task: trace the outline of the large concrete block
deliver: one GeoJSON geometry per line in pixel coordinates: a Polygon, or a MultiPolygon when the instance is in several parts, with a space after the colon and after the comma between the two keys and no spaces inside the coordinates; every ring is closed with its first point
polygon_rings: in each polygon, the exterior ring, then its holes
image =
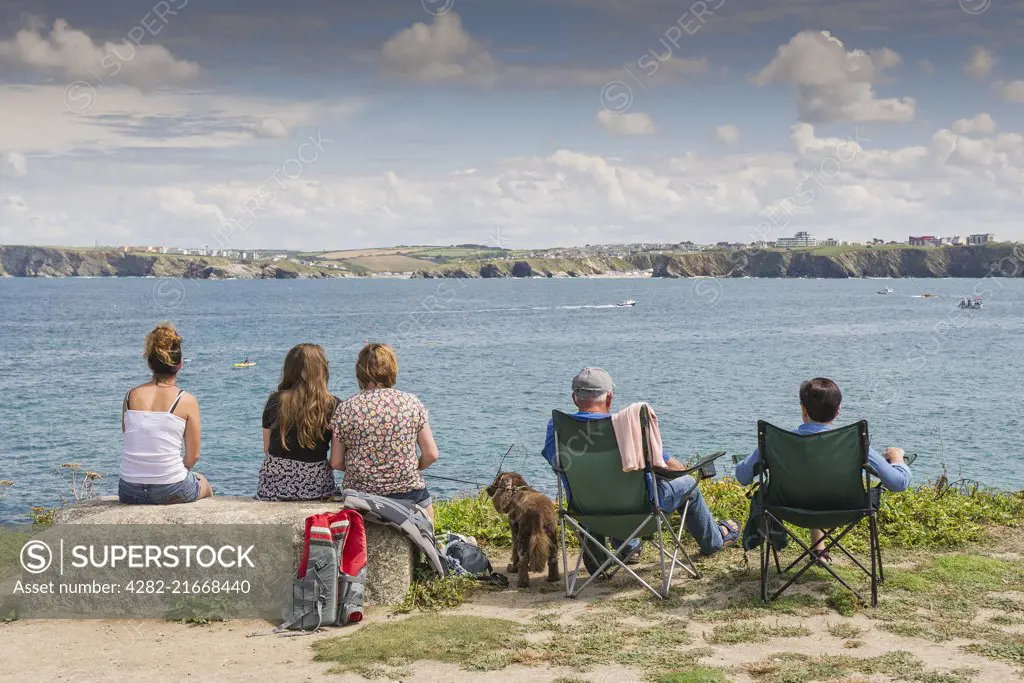
{"type": "MultiPolygon", "coordinates": [[[[171,505],[122,505],[113,497],[98,498],[63,509],[57,515],[57,524],[183,524],[287,524],[293,527],[293,553],[297,563],[301,550],[305,518],[311,515],[339,509],[338,503],[328,502],[270,502],[235,496],[215,496],[194,503],[171,505]]],[[[365,603],[369,605],[388,605],[401,602],[411,584],[414,558],[413,546],[404,534],[390,527],[368,523],[366,527],[368,561],[365,603]]]]}

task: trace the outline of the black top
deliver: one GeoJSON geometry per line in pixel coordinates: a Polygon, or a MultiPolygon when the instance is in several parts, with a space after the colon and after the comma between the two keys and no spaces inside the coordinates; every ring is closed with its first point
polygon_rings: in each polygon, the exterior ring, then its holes
{"type": "MultiPolygon", "coordinates": [[[[326,459],[330,447],[331,437],[331,430],[327,427],[323,434],[317,441],[312,449],[305,448],[299,445],[296,425],[290,428],[286,438],[287,449],[282,448],[280,433],[277,427],[279,405],[277,392],[270,395],[263,413],[262,422],[263,428],[271,430],[269,452],[273,456],[305,462],[318,462],[326,459]]],[[[333,397],[334,405],[332,412],[340,401],[337,397],[333,397]]]]}

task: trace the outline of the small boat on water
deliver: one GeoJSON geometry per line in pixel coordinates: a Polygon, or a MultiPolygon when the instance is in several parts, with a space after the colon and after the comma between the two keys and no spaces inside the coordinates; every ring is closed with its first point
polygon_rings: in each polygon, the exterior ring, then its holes
{"type": "Polygon", "coordinates": [[[880,290],[879,289],[878,294],[883,295],[889,295],[894,293],[894,289],[887,287],[880,290]]]}
{"type": "Polygon", "coordinates": [[[922,299],[923,298],[937,298],[938,296],[937,294],[931,293],[927,293],[920,295],[922,299]]]}
{"type": "Polygon", "coordinates": [[[234,363],[233,366],[235,368],[248,368],[257,366],[255,361],[249,361],[247,358],[245,361],[238,363],[234,363]]]}
{"type": "Polygon", "coordinates": [[[964,296],[957,305],[961,309],[966,309],[977,310],[983,308],[983,303],[980,296],[976,296],[972,297],[964,296]]]}
{"type": "Polygon", "coordinates": [[[631,307],[636,305],[636,300],[628,299],[615,305],[618,307],[631,307]]]}

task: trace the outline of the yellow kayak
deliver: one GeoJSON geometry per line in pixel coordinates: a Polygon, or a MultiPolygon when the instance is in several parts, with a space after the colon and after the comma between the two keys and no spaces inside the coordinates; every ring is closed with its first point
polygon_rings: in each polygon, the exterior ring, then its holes
{"type": "Polygon", "coordinates": [[[235,363],[232,367],[239,368],[247,368],[256,366],[256,362],[249,362],[247,363],[235,363]]]}

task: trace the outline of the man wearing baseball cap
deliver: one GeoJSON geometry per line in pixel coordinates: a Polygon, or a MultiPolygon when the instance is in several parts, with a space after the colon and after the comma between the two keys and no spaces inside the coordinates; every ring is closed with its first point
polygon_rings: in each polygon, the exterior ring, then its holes
{"type": "MultiPolygon", "coordinates": [[[[682,509],[689,500],[690,506],[686,521],[686,529],[696,540],[703,555],[710,555],[735,542],[739,533],[738,524],[733,520],[716,522],[693,478],[688,475],[669,480],[655,479],[661,509],[667,513],[682,509]]],[[[614,386],[611,376],[603,369],[596,367],[586,367],[572,379],[572,400],[579,410],[572,416],[579,420],[595,420],[608,418],[611,414],[614,386]]],[[[553,468],[557,469],[553,421],[549,421],[543,455],[553,468]]],[[[635,541],[622,552],[628,562],[635,563],[639,558],[640,542],[635,541]]],[[[684,466],[664,452],[664,466],[669,469],[684,470],[684,466]]],[[[622,544],[612,539],[613,546],[617,547],[622,544]]],[[[594,571],[588,562],[588,569],[594,571]]],[[[604,538],[596,537],[603,542],[604,538]]]]}

